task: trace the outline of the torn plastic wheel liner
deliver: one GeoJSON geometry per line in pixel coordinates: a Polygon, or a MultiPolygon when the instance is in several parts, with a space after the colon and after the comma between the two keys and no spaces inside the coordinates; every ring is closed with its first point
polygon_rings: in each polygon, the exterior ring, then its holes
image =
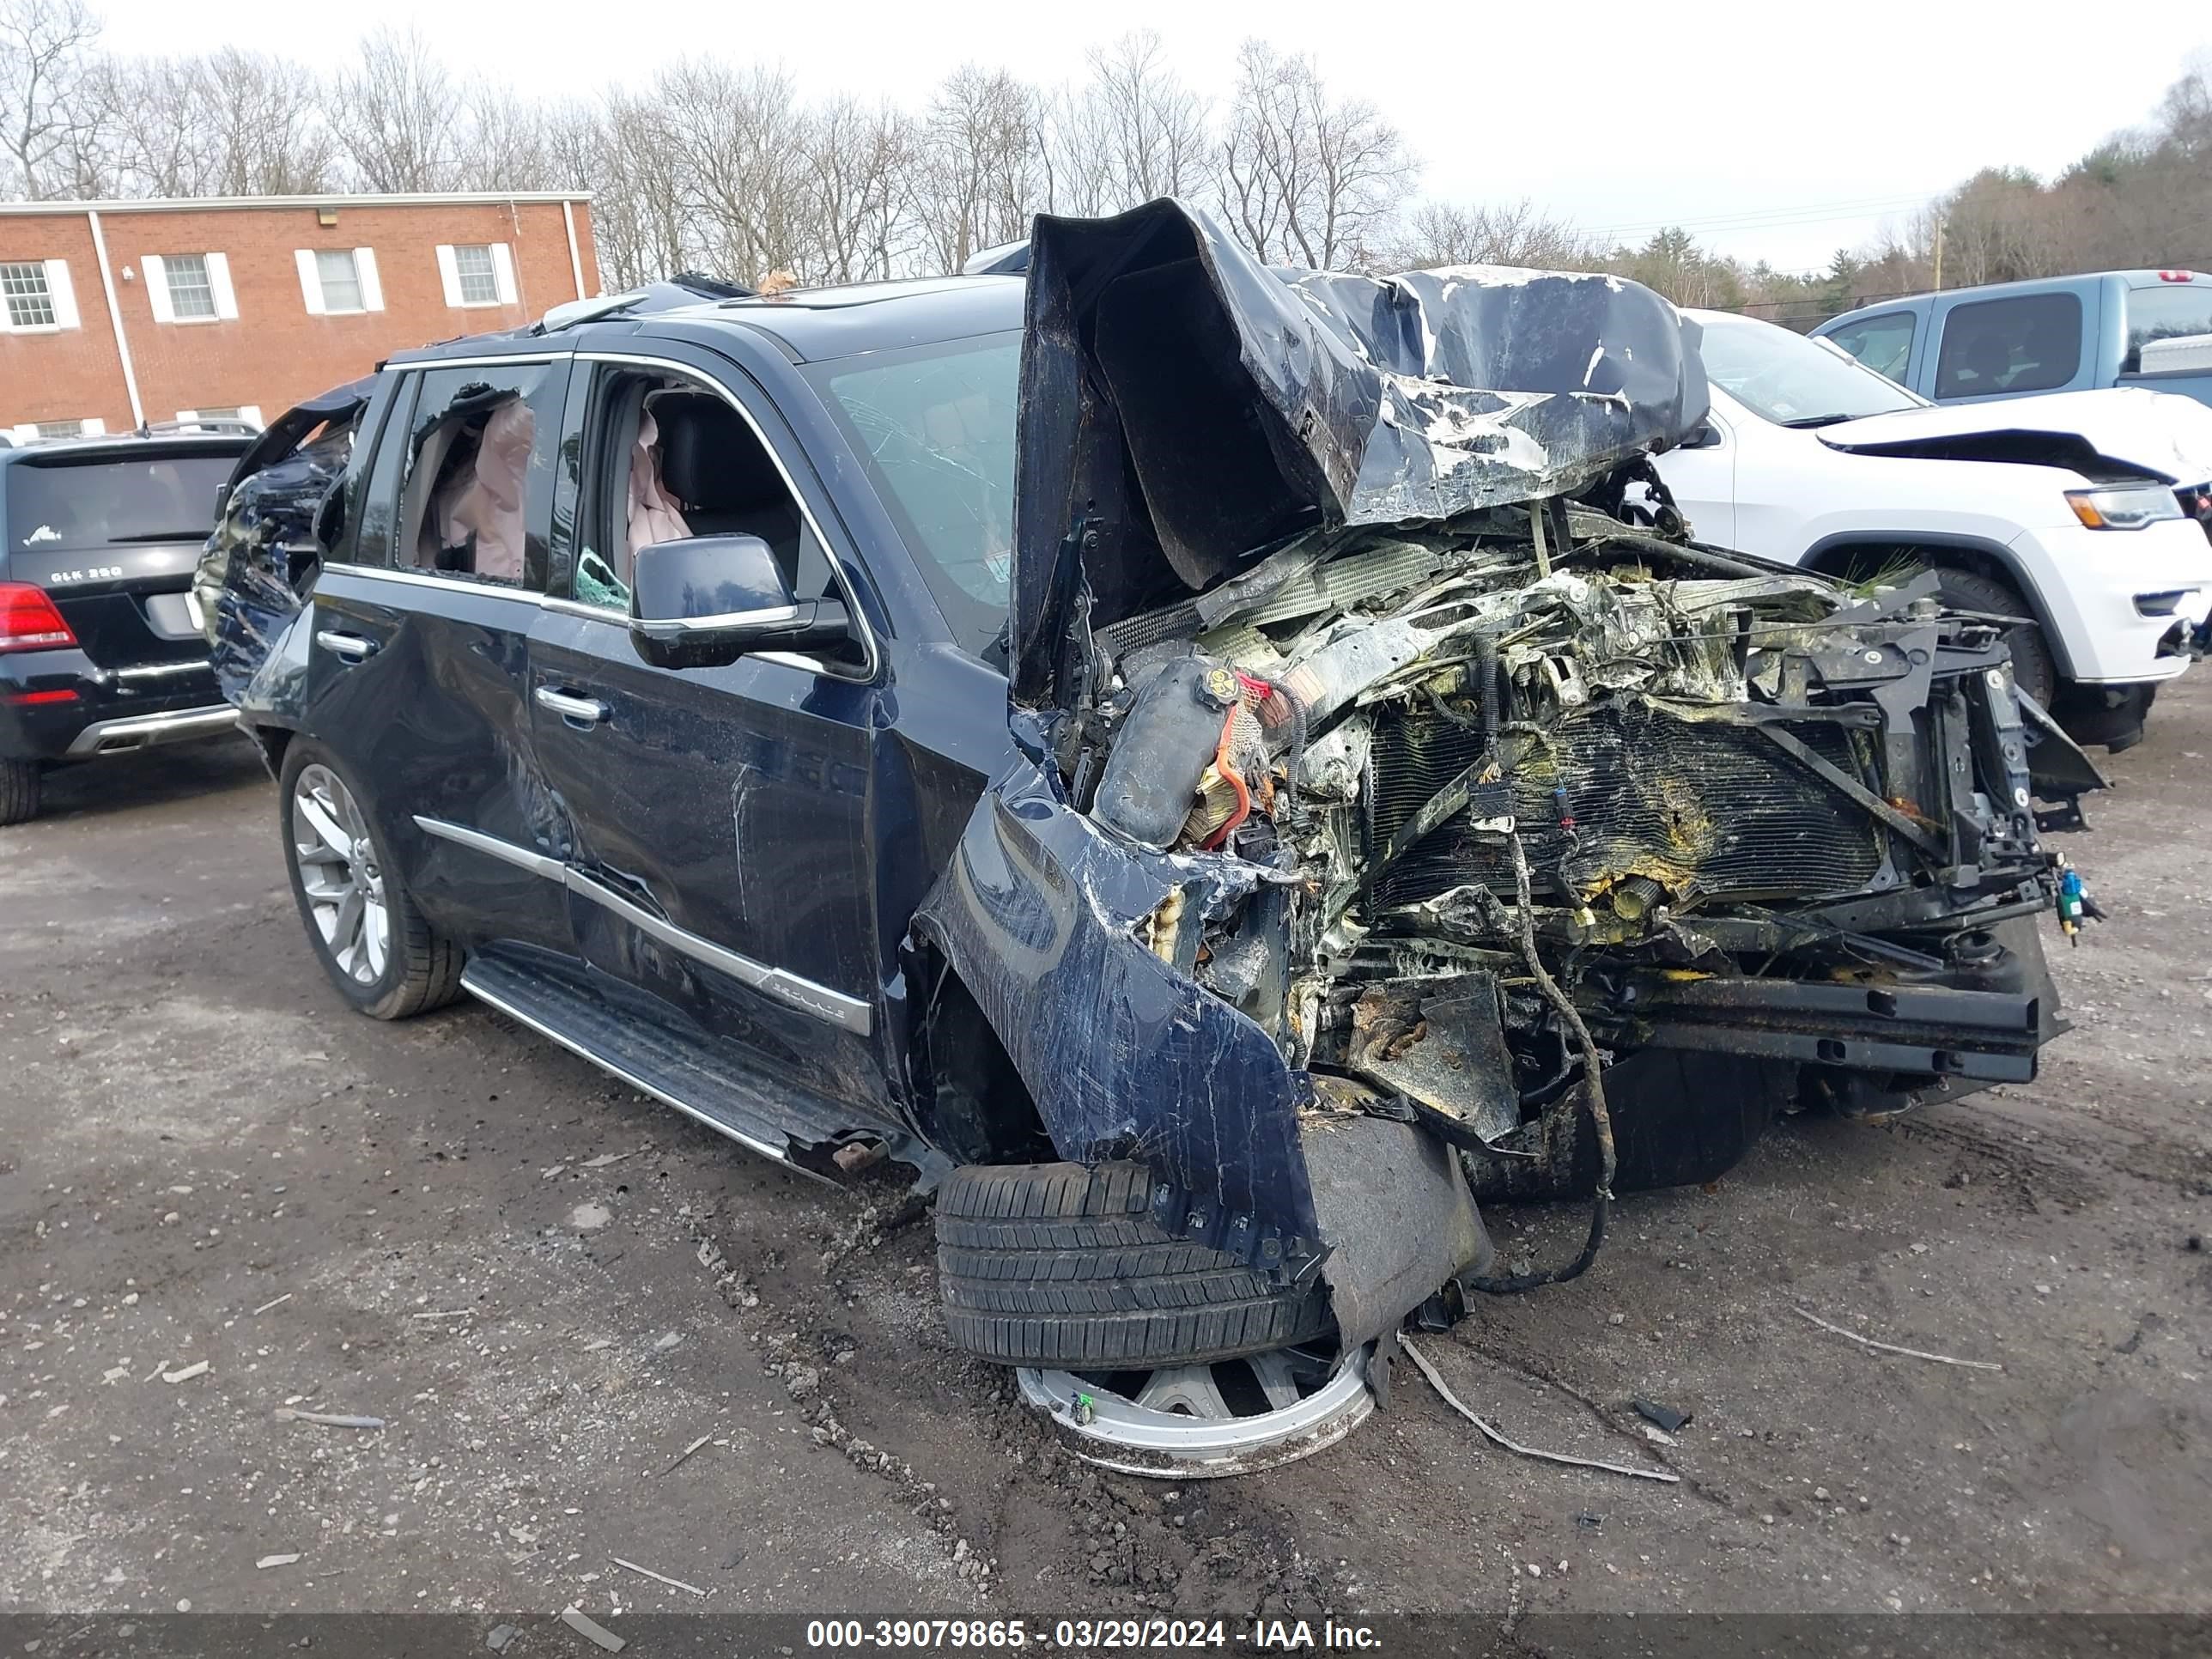
{"type": "Polygon", "coordinates": [[[1256,1472],[1294,1462],[1339,1443],[1370,1414],[1376,1404],[1366,1378],[1371,1344],[1325,1374],[1297,1351],[1280,1350],[1208,1366],[1179,1367],[1108,1379],[1128,1390],[1121,1393],[1099,1376],[1022,1367],[1017,1373],[1025,1401],[1048,1415],[1064,1442],[1084,1461],[1115,1472],[1170,1479],[1218,1478],[1256,1472]]]}

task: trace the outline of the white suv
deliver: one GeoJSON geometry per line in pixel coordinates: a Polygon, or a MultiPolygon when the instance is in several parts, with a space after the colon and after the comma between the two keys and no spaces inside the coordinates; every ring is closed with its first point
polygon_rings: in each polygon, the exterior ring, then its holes
{"type": "Polygon", "coordinates": [[[2019,683],[2085,741],[2124,747],[2136,740],[2156,686],[2185,671],[2212,595],[2212,410],[2185,398],[2130,389],[2063,393],[1957,407],[1936,407],[1827,345],[1771,324],[1729,313],[1689,311],[1702,329],[1713,412],[1690,444],[1658,458],[1658,471],[1700,540],[1852,576],[1916,564],[1938,571],[1943,599],[1956,609],[2028,618],[2011,639],[2019,683]]]}

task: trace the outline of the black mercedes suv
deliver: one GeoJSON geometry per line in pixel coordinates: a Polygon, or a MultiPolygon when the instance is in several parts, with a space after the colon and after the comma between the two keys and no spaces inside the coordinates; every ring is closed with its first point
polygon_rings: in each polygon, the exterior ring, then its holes
{"type": "Polygon", "coordinates": [[[236,713],[217,693],[201,617],[187,587],[222,488],[253,437],[248,426],[212,424],[0,447],[0,526],[5,532],[5,562],[0,562],[0,824],[21,822],[39,811],[43,775],[51,766],[234,731],[236,713]]]}
{"type": "Polygon", "coordinates": [[[2037,927],[2061,892],[2033,798],[2096,780],[2014,683],[1997,621],[1944,613],[1927,578],[1855,587],[1696,544],[1648,463],[1705,415],[1696,326],[1647,289],[1605,277],[1448,270],[1384,279],[1263,270],[1195,212],[1165,201],[1107,222],[1040,220],[1030,273],[712,300],[663,289],[394,359],[372,380],[295,414],[262,469],[237,483],[203,573],[225,684],[280,781],[281,836],[309,942],[343,998],[374,1018],[410,1016],[467,993],[760,1153],[832,1180],[888,1155],[933,1188],[948,1328],[973,1352],[1097,1377],[1285,1349],[1322,1372],[1444,1290],[1523,1290],[1546,1275],[1494,1276],[1476,1198],[1580,1193],[1593,1203],[1592,1255],[1614,1191],[1711,1178],[1783,1110],[1874,1115],[2030,1076],[2057,1020],[2037,927]]]}

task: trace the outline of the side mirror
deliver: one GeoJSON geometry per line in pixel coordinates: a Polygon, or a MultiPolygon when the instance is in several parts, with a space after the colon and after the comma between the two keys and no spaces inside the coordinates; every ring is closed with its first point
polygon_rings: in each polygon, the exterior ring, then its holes
{"type": "Polygon", "coordinates": [[[642,659],[658,667],[683,668],[725,665],[751,652],[817,650],[848,639],[851,623],[841,600],[799,600],[766,541],[756,536],[730,533],[648,544],[637,552],[631,587],[630,637],[642,659]]]}
{"type": "Polygon", "coordinates": [[[1721,437],[1718,428],[1711,422],[1702,422],[1683,439],[1676,447],[1684,450],[1698,450],[1720,447],[1721,437]]]}

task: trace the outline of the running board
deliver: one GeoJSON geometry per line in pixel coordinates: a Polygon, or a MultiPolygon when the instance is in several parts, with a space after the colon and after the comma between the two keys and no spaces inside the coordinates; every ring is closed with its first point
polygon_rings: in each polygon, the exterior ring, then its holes
{"type": "Polygon", "coordinates": [[[899,1155],[905,1136],[890,1126],[877,1127],[811,1095],[795,1094],[787,1085],[763,1087],[741,1074],[705,1039],[618,1009],[597,993],[583,971],[492,956],[472,955],[461,977],[461,988],[488,1006],[695,1121],[751,1150],[829,1185],[839,1184],[832,1175],[800,1163],[796,1152],[865,1136],[886,1142],[892,1155],[899,1155]]]}

